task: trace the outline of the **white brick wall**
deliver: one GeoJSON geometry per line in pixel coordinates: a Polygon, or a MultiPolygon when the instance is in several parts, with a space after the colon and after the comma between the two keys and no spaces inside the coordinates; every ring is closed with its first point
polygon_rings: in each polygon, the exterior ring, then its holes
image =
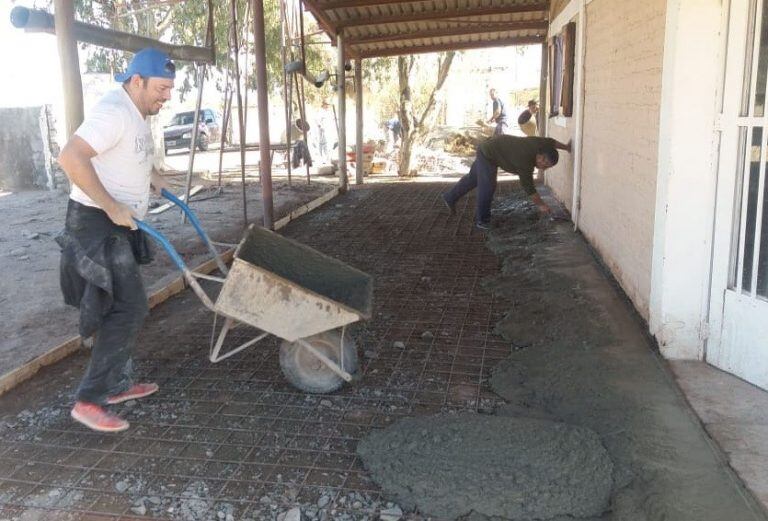
{"type": "MultiPolygon", "coordinates": [[[[560,159],[557,165],[547,170],[545,177],[546,183],[552,190],[555,195],[563,204],[568,210],[572,212],[573,177],[574,168],[572,155],[566,152],[560,151],[560,159]]],[[[574,118],[565,118],[565,127],[557,125],[550,122],[547,135],[565,144],[574,137],[576,123],[574,118]]]]}
{"type": "Polygon", "coordinates": [[[643,317],[648,319],[656,189],[661,78],[664,38],[666,0],[594,0],[587,5],[584,126],[580,227],[585,235],[598,251],[643,317]]]}

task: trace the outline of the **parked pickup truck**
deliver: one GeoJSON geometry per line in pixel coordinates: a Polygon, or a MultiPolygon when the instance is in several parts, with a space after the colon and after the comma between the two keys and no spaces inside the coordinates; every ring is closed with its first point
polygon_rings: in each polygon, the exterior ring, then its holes
{"type": "MultiPolygon", "coordinates": [[[[180,148],[190,148],[194,118],[194,111],[176,113],[169,125],[164,128],[164,143],[166,154],[170,150],[180,148]]],[[[221,126],[217,115],[212,109],[201,109],[200,113],[197,140],[196,144],[199,150],[207,150],[211,141],[220,139],[221,126]]]]}

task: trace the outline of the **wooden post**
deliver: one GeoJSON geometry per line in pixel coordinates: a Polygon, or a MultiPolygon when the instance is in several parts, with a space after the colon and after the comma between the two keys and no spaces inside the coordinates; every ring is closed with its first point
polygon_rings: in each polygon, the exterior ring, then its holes
{"type": "Polygon", "coordinates": [[[291,83],[289,74],[285,69],[287,62],[287,56],[286,47],[288,44],[290,32],[288,29],[288,24],[285,0],[280,0],[281,32],[281,62],[283,73],[283,93],[285,118],[286,152],[286,161],[288,185],[292,185],[291,141],[290,131],[291,129],[291,96],[289,88],[291,83]]]}
{"type": "Polygon", "coordinates": [[[363,123],[363,96],[362,73],[362,59],[355,59],[355,83],[356,105],[356,175],[355,184],[360,185],[364,183],[363,123]]]}
{"type": "Polygon", "coordinates": [[[254,47],[257,83],[257,105],[259,124],[260,175],[262,188],[264,228],[273,229],[273,210],[271,164],[270,156],[271,148],[269,129],[269,103],[268,96],[265,31],[264,22],[264,8],[262,0],[253,0],[252,10],[254,34],[254,47]]]}
{"type": "Polygon", "coordinates": [[[239,36],[237,20],[237,13],[236,0],[231,0],[230,6],[233,28],[232,33],[233,37],[232,42],[232,46],[234,53],[234,66],[236,91],[238,107],[238,122],[240,153],[240,162],[243,206],[244,228],[248,226],[246,187],[245,164],[245,155],[246,135],[243,110],[243,100],[241,90],[241,82],[239,56],[239,36]]]}
{"type": "Polygon", "coordinates": [[[347,190],[348,184],[346,154],[346,107],[345,84],[345,60],[343,31],[339,31],[337,38],[337,83],[338,105],[338,139],[339,183],[342,193],[347,190]]]}
{"type": "Polygon", "coordinates": [[[536,116],[536,120],[538,128],[538,134],[542,137],[546,135],[547,94],[548,58],[548,45],[546,39],[541,45],[541,60],[540,81],[539,104],[539,110],[536,116]]]}
{"type": "Polygon", "coordinates": [[[56,34],[60,63],[65,103],[66,129],[67,138],[73,135],[82,122],[84,117],[82,84],[81,79],[77,43],[74,33],[74,0],[54,0],[56,34]]]}

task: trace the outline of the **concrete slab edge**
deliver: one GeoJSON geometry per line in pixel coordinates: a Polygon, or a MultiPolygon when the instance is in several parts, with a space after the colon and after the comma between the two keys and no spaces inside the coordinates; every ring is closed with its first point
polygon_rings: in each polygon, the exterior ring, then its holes
{"type": "MultiPolygon", "coordinates": [[[[54,347],[45,353],[27,362],[23,365],[5,374],[0,377],[0,397],[4,394],[32,377],[42,368],[56,363],[81,349],[83,345],[83,338],[79,334],[54,347]]],[[[275,222],[275,230],[282,229],[294,220],[308,213],[336,197],[341,192],[338,187],[291,211],[287,215],[275,222]]],[[[155,307],[187,288],[187,282],[180,276],[147,297],[150,309],[155,307]]],[[[211,259],[194,268],[194,271],[205,274],[211,273],[217,269],[215,260],[211,259]]],[[[220,254],[225,262],[231,262],[235,248],[231,248],[220,254]]]]}

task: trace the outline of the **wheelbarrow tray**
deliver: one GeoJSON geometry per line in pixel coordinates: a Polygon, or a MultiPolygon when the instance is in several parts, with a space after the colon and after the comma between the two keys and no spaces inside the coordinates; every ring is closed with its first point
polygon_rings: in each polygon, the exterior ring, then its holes
{"type": "Polygon", "coordinates": [[[234,261],[215,304],[216,311],[225,316],[250,325],[289,341],[294,341],[371,317],[373,283],[369,275],[302,244],[260,227],[251,226],[236,250],[234,261]]]}

